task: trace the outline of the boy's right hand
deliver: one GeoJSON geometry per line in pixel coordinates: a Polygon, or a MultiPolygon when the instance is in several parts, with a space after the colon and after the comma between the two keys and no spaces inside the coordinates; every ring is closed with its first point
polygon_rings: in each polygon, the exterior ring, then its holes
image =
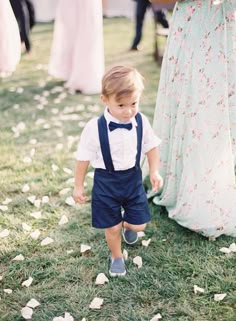
{"type": "Polygon", "coordinates": [[[77,202],[81,204],[84,204],[85,203],[87,198],[86,197],[84,187],[75,187],[73,193],[73,197],[76,203],[77,202]]]}

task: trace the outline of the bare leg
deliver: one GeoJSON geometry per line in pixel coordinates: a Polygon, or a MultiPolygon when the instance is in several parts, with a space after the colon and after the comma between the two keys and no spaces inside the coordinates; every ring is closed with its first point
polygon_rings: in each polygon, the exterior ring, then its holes
{"type": "Polygon", "coordinates": [[[131,230],[136,232],[143,231],[145,229],[146,225],[146,222],[145,224],[137,225],[130,224],[124,221],[123,223],[123,227],[128,230],[130,229],[131,230]]]}
{"type": "Polygon", "coordinates": [[[119,223],[118,225],[105,229],[105,233],[106,239],[108,246],[111,251],[112,256],[113,260],[115,258],[123,257],[123,255],[121,249],[121,233],[122,223],[119,223]]]}

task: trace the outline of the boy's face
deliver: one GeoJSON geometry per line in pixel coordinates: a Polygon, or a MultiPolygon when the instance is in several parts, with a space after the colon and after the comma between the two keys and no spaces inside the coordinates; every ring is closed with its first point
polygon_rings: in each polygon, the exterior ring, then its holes
{"type": "Polygon", "coordinates": [[[107,97],[103,96],[105,95],[101,95],[101,98],[103,102],[108,108],[110,114],[121,122],[124,123],[130,122],[131,118],[132,118],[137,114],[139,105],[139,102],[141,94],[136,92],[128,96],[123,97],[118,101],[115,99],[115,95],[114,95],[107,97]]]}

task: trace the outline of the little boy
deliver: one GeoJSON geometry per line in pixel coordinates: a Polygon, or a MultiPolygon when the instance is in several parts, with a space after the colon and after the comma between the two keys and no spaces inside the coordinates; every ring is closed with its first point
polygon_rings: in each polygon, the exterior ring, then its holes
{"type": "Polygon", "coordinates": [[[101,99],[106,106],[104,113],[98,118],[91,119],[85,127],[81,135],[77,153],[77,160],[75,174],[75,185],[73,195],[76,202],[82,203],[86,201],[84,186],[84,180],[90,162],[95,169],[94,182],[92,193],[92,226],[98,228],[104,228],[106,240],[111,253],[109,272],[110,276],[122,276],[126,274],[126,269],[121,248],[121,229],[125,243],[134,244],[138,239],[137,231],[143,231],[150,218],[150,214],[147,200],[142,181],[142,174],[140,166],[141,155],[146,154],[148,160],[151,184],[154,192],[162,187],[162,179],[158,172],[159,162],[159,155],[158,146],[161,140],[155,136],[150,124],[146,117],[138,111],[140,98],[144,88],[142,76],[137,70],[131,67],[117,66],[110,69],[104,76],[102,80],[102,90],[101,99]]]}

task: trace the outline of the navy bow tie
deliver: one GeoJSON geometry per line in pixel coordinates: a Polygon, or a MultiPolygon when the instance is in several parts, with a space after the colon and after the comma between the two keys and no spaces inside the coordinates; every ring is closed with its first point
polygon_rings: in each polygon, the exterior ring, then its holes
{"type": "Polygon", "coordinates": [[[132,128],[132,123],[128,123],[124,124],[116,123],[111,121],[108,126],[110,131],[112,131],[118,128],[124,128],[128,130],[131,130],[132,128]]]}

